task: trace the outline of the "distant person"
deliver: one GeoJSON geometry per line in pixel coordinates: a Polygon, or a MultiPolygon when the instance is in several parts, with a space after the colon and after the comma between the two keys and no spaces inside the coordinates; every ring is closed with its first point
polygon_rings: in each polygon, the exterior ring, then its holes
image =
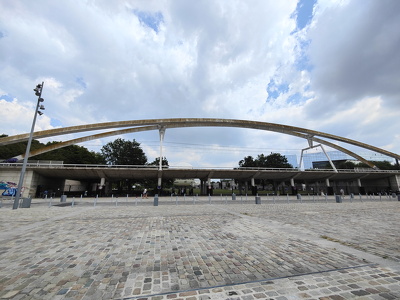
{"type": "Polygon", "coordinates": [[[148,198],[147,193],[147,189],[145,188],[143,192],[143,197],[147,199],[148,198]]]}
{"type": "Polygon", "coordinates": [[[48,197],[48,192],[46,189],[43,194],[43,197],[44,199],[48,197]]]}

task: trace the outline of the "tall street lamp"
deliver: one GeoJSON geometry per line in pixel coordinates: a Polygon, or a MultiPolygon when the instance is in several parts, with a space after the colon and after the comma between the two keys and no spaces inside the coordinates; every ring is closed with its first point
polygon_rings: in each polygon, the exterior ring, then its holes
{"type": "Polygon", "coordinates": [[[27,145],[22,168],[17,189],[16,196],[14,200],[13,207],[13,209],[17,209],[19,204],[20,196],[24,179],[29,154],[35,125],[37,114],[42,115],[43,113],[44,112],[40,111],[45,109],[43,105],[40,103],[44,101],[44,100],[41,96],[44,83],[43,81],[42,84],[38,84],[34,90],[35,94],[38,98],[31,129],[30,134],[27,145]]]}

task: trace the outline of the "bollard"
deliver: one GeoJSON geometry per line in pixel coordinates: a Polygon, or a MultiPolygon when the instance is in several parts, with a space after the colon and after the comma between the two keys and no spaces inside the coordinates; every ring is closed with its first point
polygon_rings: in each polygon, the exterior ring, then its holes
{"type": "Polygon", "coordinates": [[[29,198],[22,198],[21,208],[30,208],[32,199],[28,197],[29,198]]]}
{"type": "Polygon", "coordinates": [[[236,194],[234,193],[232,193],[232,200],[236,200],[236,194]]]}
{"type": "Polygon", "coordinates": [[[398,201],[400,201],[400,194],[397,195],[398,201]]]}
{"type": "Polygon", "coordinates": [[[255,204],[261,204],[261,200],[260,196],[256,196],[255,199],[255,204]]]}
{"type": "Polygon", "coordinates": [[[158,194],[155,194],[154,199],[154,206],[158,206],[158,194]]]}
{"type": "Polygon", "coordinates": [[[336,203],[342,203],[342,199],[340,195],[335,195],[336,203]]]}
{"type": "Polygon", "coordinates": [[[73,197],[72,203],[71,207],[74,207],[75,197],[73,197]]]}
{"type": "Polygon", "coordinates": [[[60,202],[66,202],[67,196],[68,195],[61,195],[60,202]]]}
{"type": "Polygon", "coordinates": [[[288,192],[286,196],[287,200],[287,203],[289,203],[289,196],[288,192]]]}
{"type": "Polygon", "coordinates": [[[209,201],[209,204],[211,204],[211,197],[209,193],[208,197],[209,201]]]}

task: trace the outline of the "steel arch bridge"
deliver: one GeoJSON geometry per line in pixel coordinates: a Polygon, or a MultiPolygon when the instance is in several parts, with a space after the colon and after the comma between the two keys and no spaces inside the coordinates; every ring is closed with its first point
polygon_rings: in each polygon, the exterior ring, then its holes
{"type": "MultiPolygon", "coordinates": [[[[32,137],[38,139],[48,137],[58,136],[67,134],[109,129],[120,128],[121,129],[86,136],[66,141],[42,148],[31,152],[28,156],[33,156],[71,145],[115,135],[152,130],[159,130],[161,146],[164,135],[166,129],[171,128],[198,127],[232,127],[262,130],[280,133],[298,137],[307,140],[309,145],[308,149],[313,148],[320,145],[313,146],[314,142],[333,148],[349,155],[375,169],[376,166],[355,153],[345,148],[324,139],[342,142],[346,144],[353,145],[379,153],[396,159],[400,159],[400,155],[388,151],[374,146],[350,139],[322,132],[299,127],[284,125],[280,124],[255,121],[231,119],[209,118],[173,118],[171,119],[156,119],[134,120],[111,122],[82,125],[34,132],[32,137]]],[[[0,138],[0,146],[25,141],[29,139],[29,133],[0,138]]],[[[17,159],[22,159],[24,155],[22,153],[17,159]]]]}

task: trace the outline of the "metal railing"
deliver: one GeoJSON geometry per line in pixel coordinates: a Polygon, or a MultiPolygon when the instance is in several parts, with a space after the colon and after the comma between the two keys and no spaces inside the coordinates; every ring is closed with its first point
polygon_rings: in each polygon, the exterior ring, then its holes
{"type": "MultiPolygon", "coordinates": [[[[26,163],[28,167],[58,168],[125,168],[137,168],[156,169],[159,167],[155,165],[117,165],[95,164],[65,164],[59,161],[34,161],[26,163]]],[[[189,169],[207,169],[230,170],[268,171],[281,172],[320,172],[335,173],[334,169],[308,169],[302,170],[295,168],[272,168],[250,167],[211,167],[199,167],[177,166],[163,166],[164,169],[176,169],[180,170],[189,169]]],[[[392,174],[400,173],[400,170],[381,170],[369,168],[356,168],[354,169],[336,169],[340,173],[394,173],[392,174]]],[[[22,167],[22,163],[1,162],[0,167],[11,167],[20,168],[22,167]]]]}

